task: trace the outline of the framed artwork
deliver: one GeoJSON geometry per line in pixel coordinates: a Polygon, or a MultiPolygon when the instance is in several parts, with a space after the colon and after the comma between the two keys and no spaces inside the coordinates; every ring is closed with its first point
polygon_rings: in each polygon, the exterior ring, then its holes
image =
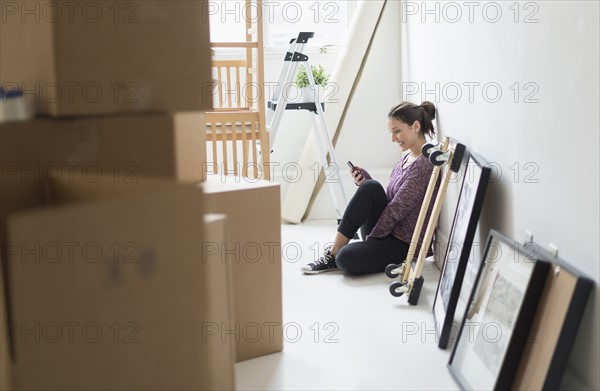
{"type": "Polygon", "coordinates": [[[514,380],[542,291],[550,267],[549,263],[536,259],[527,248],[492,230],[488,238],[475,286],[471,294],[450,359],[448,366],[452,375],[463,389],[472,390],[501,390],[510,389],[514,380]]]}
{"type": "Polygon", "coordinates": [[[592,280],[587,277],[561,259],[551,256],[547,251],[538,248],[536,244],[531,244],[540,259],[544,259],[552,263],[546,277],[546,281],[530,332],[528,343],[525,347],[512,389],[520,389],[559,390],[585,309],[594,284],[592,280]]]}
{"type": "MultiPolygon", "coordinates": [[[[443,349],[447,348],[452,332],[457,333],[465,306],[468,294],[461,294],[462,284],[466,269],[470,268],[471,281],[479,268],[475,261],[469,262],[473,241],[484,200],[491,170],[482,158],[470,152],[466,158],[466,163],[461,188],[445,254],[444,261],[433,305],[433,310],[438,340],[438,346],[443,349]],[[457,306],[462,296],[462,302],[457,312],[457,306]]],[[[472,289],[472,281],[466,290],[472,289]]]]}

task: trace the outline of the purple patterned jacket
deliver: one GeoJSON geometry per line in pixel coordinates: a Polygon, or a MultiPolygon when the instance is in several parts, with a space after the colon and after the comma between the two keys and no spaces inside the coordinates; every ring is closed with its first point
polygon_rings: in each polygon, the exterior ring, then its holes
{"type": "MultiPolygon", "coordinates": [[[[367,236],[365,240],[382,239],[390,234],[410,245],[422,203],[430,180],[433,167],[429,160],[421,155],[409,166],[404,170],[402,166],[410,154],[408,152],[396,165],[392,171],[386,193],[389,204],[384,209],[371,233],[367,236]]],[[[439,179],[433,194],[416,249],[415,258],[418,256],[439,186],[439,179]]],[[[362,173],[365,179],[372,179],[364,169],[362,173]]],[[[431,245],[428,251],[428,256],[432,254],[431,245]]]]}

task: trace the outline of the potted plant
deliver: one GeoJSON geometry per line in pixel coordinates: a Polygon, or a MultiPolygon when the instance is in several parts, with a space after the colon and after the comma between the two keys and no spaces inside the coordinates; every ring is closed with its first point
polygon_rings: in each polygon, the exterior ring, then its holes
{"type": "Polygon", "coordinates": [[[326,73],[322,66],[318,65],[319,67],[311,66],[312,73],[316,87],[314,91],[310,86],[308,75],[306,69],[302,64],[301,67],[296,76],[296,86],[301,90],[301,102],[318,102],[322,100],[323,95],[322,91],[329,81],[330,75],[326,73]]]}

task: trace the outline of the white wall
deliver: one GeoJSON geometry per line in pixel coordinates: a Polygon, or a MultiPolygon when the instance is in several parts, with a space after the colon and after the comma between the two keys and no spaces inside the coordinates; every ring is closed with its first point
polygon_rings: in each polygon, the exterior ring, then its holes
{"type": "MultiPolygon", "coordinates": [[[[594,1],[557,1],[517,3],[512,2],[472,2],[472,23],[466,3],[427,2],[405,2],[397,18],[403,29],[404,78],[400,88],[405,99],[418,102],[427,98],[438,105],[441,134],[454,136],[501,169],[499,180],[490,185],[480,224],[481,241],[492,227],[518,240],[523,240],[525,229],[533,232],[535,242],[547,247],[550,242],[559,248],[559,255],[598,282],[599,278],[599,144],[599,3],[594,1]],[[437,82],[440,87],[439,94],[423,94],[423,89],[434,90],[437,82]],[[480,83],[469,98],[468,82],[480,83]],[[501,91],[500,99],[493,104],[498,86],[501,91]],[[456,100],[457,84],[463,96],[456,100]],[[519,94],[515,96],[515,83],[519,83],[519,94]],[[462,17],[457,21],[457,10],[462,11],[462,17]],[[434,11],[429,14],[424,12],[423,7],[434,11]],[[502,13],[498,19],[496,11],[499,7],[502,13]],[[515,22],[515,13],[517,7],[520,12],[515,22]],[[527,16],[532,23],[523,23],[527,16]]],[[[590,389],[600,389],[599,292],[594,289],[570,363],[571,369],[581,377],[590,389]]],[[[447,218],[441,231],[449,229],[447,218]]]]}

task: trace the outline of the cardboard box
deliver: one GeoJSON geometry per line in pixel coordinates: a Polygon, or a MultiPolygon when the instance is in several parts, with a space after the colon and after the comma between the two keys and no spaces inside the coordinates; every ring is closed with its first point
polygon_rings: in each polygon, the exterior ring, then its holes
{"type": "Polygon", "coordinates": [[[22,89],[25,101],[38,107],[36,112],[57,116],[74,116],[119,113],[150,112],[205,111],[212,108],[211,59],[207,5],[206,0],[186,1],[188,0],[110,2],[85,0],[73,2],[65,1],[42,0],[34,2],[2,2],[0,30],[0,80],[5,90],[22,89]]]}
{"type": "Polygon", "coordinates": [[[0,129],[0,148],[2,167],[2,183],[12,179],[20,181],[39,181],[56,177],[54,171],[58,170],[69,177],[83,178],[88,181],[108,180],[119,183],[134,183],[142,177],[160,177],[189,182],[205,181],[206,161],[206,138],[203,112],[188,112],[186,113],[93,117],[57,120],[53,119],[39,119],[30,121],[4,123],[0,129]]]}
{"type": "Polygon", "coordinates": [[[218,390],[235,390],[234,373],[234,368],[231,363],[235,362],[235,354],[234,339],[228,338],[222,338],[224,326],[233,323],[233,292],[232,269],[230,264],[222,262],[218,252],[213,251],[212,243],[221,243],[227,240],[226,216],[218,214],[206,214],[205,219],[205,238],[203,244],[202,261],[209,264],[206,275],[206,291],[214,293],[208,296],[208,308],[202,324],[202,344],[207,348],[212,359],[208,364],[211,377],[211,388],[218,390]]]}
{"type": "Polygon", "coordinates": [[[210,176],[203,185],[208,213],[224,213],[227,217],[228,242],[217,243],[222,261],[231,265],[233,269],[234,324],[223,330],[223,338],[236,338],[236,361],[241,361],[268,354],[281,351],[283,347],[282,328],[281,232],[280,201],[280,189],[279,184],[263,181],[256,181],[246,178],[210,176]]]}
{"type": "Polygon", "coordinates": [[[96,117],[71,119],[40,119],[31,121],[4,123],[0,127],[0,225],[1,235],[7,214],[41,204],[43,200],[43,191],[39,188],[44,181],[60,179],[57,174],[68,180],[83,180],[87,182],[106,181],[125,184],[139,183],[141,178],[158,177],[193,183],[205,180],[206,153],[204,125],[204,112],[189,112],[187,113],[96,117]]]}
{"type": "Polygon", "coordinates": [[[0,345],[0,390],[7,390],[11,389],[10,373],[12,364],[9,353],[9,347],[8,340],[5,336],[6,324],[6,306],[3,276],[3,273],[0,267],[0,345]]]}
{"type": "MultiPolygon", "coordinates": [[[[53,205],[10,215],[7,224],[6,254],[11,308],[11,323],[16,327],[9,333],[15,350],[15,365],[11,378],[15,389],[42,390],[193,390],[230,388],[233,384],[232,349],[228,344],[211,345],[203,341],[202,327],[205,322],[228,317],[225,311],[211,313],[215,308],[215,300],[227,300],[228,289],[225,283],[215,285],[213,281],[227,281],[226,265],[202,257],[205,231],[204,198],[202,191],[195,186],[145,181],[136,184],[98,183],[70,183],[63,181],[44,186],[53,205]]],[[[221,239],[222,219],[211,222],[211,241],[221,239]]]]}

